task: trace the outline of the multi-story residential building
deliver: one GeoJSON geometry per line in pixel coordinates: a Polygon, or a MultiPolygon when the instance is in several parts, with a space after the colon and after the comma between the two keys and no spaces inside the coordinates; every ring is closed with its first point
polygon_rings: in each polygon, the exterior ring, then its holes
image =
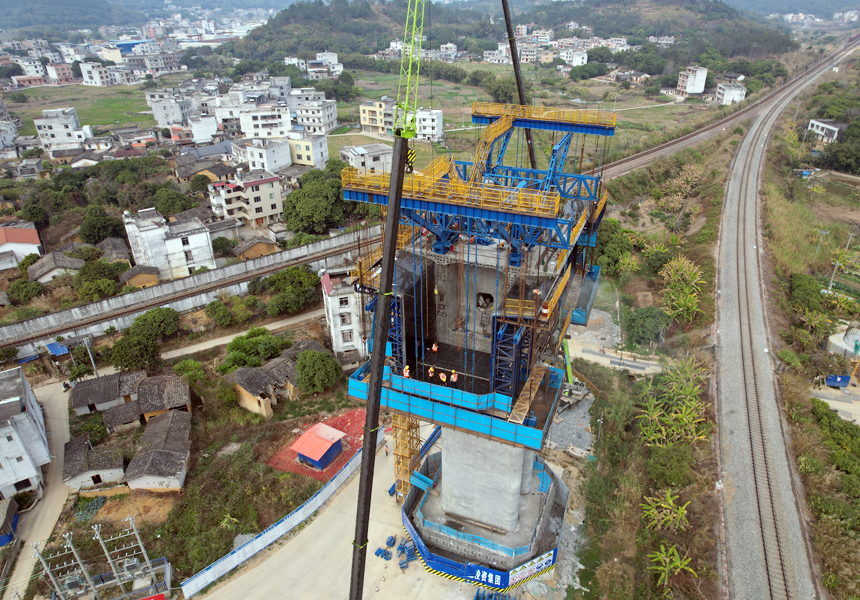
{"type": "Polygon", "coordinates": [[[284,137],[291,129],[291,121],[288,107],[272,104],[264,104],[252,108],[242,109],[238,116],[242,133],[246,138],[273,138],[284,137]]]}
{"type": "Polygon", "coordinates": [[[348,282],[350,275],[348,269],[326,269],[321,276],[324,306],[334,354],[344,368],[352,368],[366,359],[367,355],[366,342],[371,323],[364,311],[360,296],[355,293],[353,288],[348,282]]]}
{"type": "Polygon", "coordinates": [[[806,130],[811,132],[816,136],[818,140],[824,144],[828,144],[832,142],[837,141],[842,137],[844,131],[849,124],[833,120],[817,119],[811,119],[806,130]]]}
{"type": "Polygon", "coordinates": [[[180,70],[180,55],[173,53],[156,53],[152,54],[130,55],[124,56],[124,63],[133,68],[144,70],[148,73],[155,74],[176,71],[180,70]]]}
{"type": "Polygon", "coordinates": [[[138,79],[133,70],[127,67],[117,66],[108,67],[108,73],[111,85],[130,85],[137,81],[138,79]]]}
{"type": "Polygon", "coordinates": [[[275,99],[285,98],[288,96],[291,90],[291,78],[287,76],[281,77],[274,76],[276,77],[270,77],[268,83],[269,83],[268,96],[275,99]]]}
{"type": "Polygon", "coordinates": [[[580,24],[578,22],[574,21],[569,21],[565,26],[565,28],[569,31],[573,31],[580,28],[580,24]]]}
{"type": "Polygon", "coordinates": [[[0,96],[0,121],[11,121],[12,119],[9,113],[2,96],[0,96]]]}
{"type": "Polygon", "coordinates": [[[297,105],[296,109],[297,123],[305,128],[306,134],[326,134],[338,127],[336,100],[333,99],[329,100],[319,100],[297,105]]]}
{"type": "Polygon", "coordinates": [[[24,72],[24,76],[31,77],[45,77],[45,70],[43,65],[38,59],[32,58],[17,57],[12,60],[19,65],[24,72]]]}
{"type": "Polygon", "coordinates": [[[112,85],[111,79],[108,69],[99,63],[87,63],[85,62],[80,64],[82,74],[83,84],[92,86],[105,87],[112,85]]]}
{"type": "Polygon", "coordinates": [[[210,196],[213,212],[217,217],[238,219],[242,224],[257,228],[281,221],[283,212],[282,187],[279,177],[266,171],[257,170],[248,172],[237,171],[236,176],[228,182],[215,182],[209,186],[210,196]]]}
{"type": "Polygon", "coordinates": [[[198,218],[181,220],[170,223],[153,208],[140,210],[137,215],[131,215],[127,210],[124,216],[124,223],[133,256],[137,265],[155,267],[159,269],[159,280],[172,280],[188,276],[201,267],[216,268],[209,230],[198,218]]]}
{"type": "Polygon", "coordinates": [[[81,126],[76,109],[71,107],[56,109],[46,109],[42,111],[42,118],[33,119],[43,148],[58,149],[65,147],[69,148],[80,147],[86,139],[93,137],[92,129],[89,125],[81,126]]]}
{"type": "Polygon", "coordinates": [[[723,105],[729,105],[736,102],[740,102],[744,100],[746,95],[746,87],[742,85],[721,83],[717,87],[717,94],[716,96],[718,104],[723,105]]]}
{"type": "Polygon", "coordinates": [[[288,133],[288,141],[290,148],[291,160],[294,165],[299,165],[312,167],[317,169],[321,169],[325,168],[329,155],[327,137],[321,134],[308,136],[304,136],[299,132],[288,133]]]}
{"type": "Polygon", "coordinates": [[[276,173],[292,164],[289,141],[282,139],[265,139],[253,138],[253,139],[232,140],[232,150],[233,160],[235,164],[247,163],[252,171],[261,170],[276,173]]]}
{"type": "Polygon", "coordinates": [[[50,63],[45,66],[46,72],[46,79],[47,83],[55,85],[74,83],[74,76],[71,65],[64,63],[50,63]]]}
{"type": "Polygon", "coordinates": [[[18,493],[26,491],[34,491],[41,497],[44,481],[43,467],[50,463],[51,458],[43,412],[21,368],[17,367],[0,373],[0,498],[7,499],[18,493]]]}
{"type": "Polygon", "coordinates": [[[201,115],[197,116],[192,116],[188,117],[188,124],[195,144],[206,144],[212,142],[214,137],[218,136],[218,125],[216,117],[212,115],[201,115]]]}
{"type": "Polygon", "coordinates": [[[380,101],[369,101],[362,103],[359,107],[360,123],[363,131],[378,134],[385,134],[391,130],[393,126],[393,111],[396,101],[384,95],[380,101]],[[391,111],[392,121],[390,124],[386,122],[385,116],[387,111],[391,111]]]}
{"type": "Polygon", "coordinates": [[[337,54],[332,52],[321,52],[316,54],[316,60],[309,60],[306,65],[306,69],[309,79],[316,80],[334,78],[338,77],[343,71],[343,65],[339,63],[337,54]]]}
{"type": "Polygon", "coordinates": [[[560,51],[560,58],[568,64],[572,66],[581,66],[587,64],[588,57],[586,51],[579,49],[566,49],[560,51]]]}
{"type": "Polygon", "coordinates": [[[299,105],[317,101],[325,100],[325,93],[316,91],[314,88],[299,88],[295,89],[292,89],[285,99],[288,107],[291,112],[295,113],[299,105]]]}
{"type": "Polygon", "coordinates": [[[168,127],[171,125],[182,125],[186,124],[191,113],[191,100],[188,98],[168,98],[152,102],[151,106],[154,117],[160,127],[168,127]]]}
{"type": "Polygon", "coordinates": [[[515,37],[520,38],[524,37],[528,35],[528,25],[524,24],[519,24],[521,25],[516,25],[515,30],[515,37]]]}
{"type": "Polygon", "coordinates": [[[113,62],[116,64],[120,64],[123,62],[123,58],[121,49],[116,46],[106,46],[101,48],[99,52],[104,60],[113,62]]]}
{"type": "Polygon", "coordinates": [[[546,30],[535,30],[531,33],[530,37],[535,43],[542,44],[546,44],[554,39],[554,34],[553,30],[550,29],[546,30]]]}
{"type": "Polygon", "coordinates": [[[688,66],[685,71],[679,72],[679,79],[676,89],[683,94],[700,94],[704,91],[708,70],[707,68],[698,66],[688,66]]]}
{"type": "Polygon", "coordinates": [[[295,66],[303,72],[307,72],[307,63],[305,60],[294,57],[284,57],[284,63],[289,66],[295,66]]]}
{"type": "Polygon", "coordinates": [[[393,150],[390,146],[380,143],[374,143],[361,146],[343,146],[340,150],[340,159],[359,171],[372,173],[391,172],[392,154],[393,150]]]}
{"type": "Polygon", "coordinates": [[[444,138],[443,121],[443,111],[438,109],[419,109],[416,113],[416,138],[420,140],[433,141],[438,141],[444,138]]]}

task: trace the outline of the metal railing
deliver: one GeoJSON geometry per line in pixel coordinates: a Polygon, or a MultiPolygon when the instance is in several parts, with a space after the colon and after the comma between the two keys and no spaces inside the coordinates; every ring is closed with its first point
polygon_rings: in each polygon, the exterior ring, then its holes
{"type": "Polygon", "coordinates": [[[615,127],[617,118],[616,113],[605,111],[566,109],[538,106],[527,106],[481,102],[473,102],[472,107],[472,113],[476,115],[520,118],[543,121],[574,124],[597,125],[608,127],[615,127]]]}
{"type": "MultiPolygon", "coordinates": [[[[403,195],[410,198],[434,201],[450,204],[467,205],[507,212],[513,212],[554,217],[558,215],[561,202],[560,194],[556,192],[540,192],[522,189],[512,189],[490,184],[471,183],[448,180],[435,180],[429,177],[420,175],[411,175],[404,180],[403,195]]],[[[377,174],[359,173],[356,169],[349,167],[342,170],[342,184],[344,188],[388,195],[390,174],[377,174]]]]}

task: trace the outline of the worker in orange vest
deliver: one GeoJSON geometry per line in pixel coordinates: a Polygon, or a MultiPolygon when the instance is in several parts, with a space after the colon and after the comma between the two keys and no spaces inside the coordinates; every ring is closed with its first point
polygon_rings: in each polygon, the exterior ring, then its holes
{"type": "Polygon", "coordinates": [[[440,372],[439,374],[439,378],[441,382],[441,385],[446,386],[447,384],[447,378],[444,372],[440,372]]]}
{"type": "Polygon", "coordinates": [[[431,365],[428,370],[428,377],[431,381],[433,379],[434,375],[434,369],[431,365]]]}
{"type": "Polygon", "coordinates": [[[455,370],[452,370],[451,376],[450,378],[452,387],[456,387],[456,384],[458,380],[458,376],[455,370]]]}
{"type": "Polygon", "coordinates": [[[410,378],[410,369],[408,365],[408,363],[403,369],[403,377],[408,378],[410,378]]]}

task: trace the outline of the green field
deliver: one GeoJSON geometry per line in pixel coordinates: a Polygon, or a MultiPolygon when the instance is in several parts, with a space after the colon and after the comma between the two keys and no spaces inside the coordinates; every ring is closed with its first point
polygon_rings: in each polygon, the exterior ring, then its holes
{"type": "Polygon", "coordinates": [[[151,127],[156,124],[151,114],[145,114],[148,110],[142,89],[138,86],[128,86],[105,88],[74,85],[74,86],[30,88],[22,91],[30,100],[25,103],[10,102],[8,93],[5,98],[9,112],[24,119],[24,127],[19,130],[19,135],[35,135],[36,131],[32,119],[41,117],[42,110],[52,108],[75,107],[82,125],[103,126],[136,123],[142,127],[151,127]]]}

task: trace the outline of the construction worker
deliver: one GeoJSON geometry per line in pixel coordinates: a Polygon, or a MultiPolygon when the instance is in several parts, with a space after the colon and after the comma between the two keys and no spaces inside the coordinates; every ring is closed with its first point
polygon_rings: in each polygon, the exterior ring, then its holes
{"type": "Polygon", "coordinates": [[[447,378],[444,372],[440,372],[439,374],[439,378],[441,383],[441,385],[446,386],[447,384],[447,378]]]}
{"type": "Polygon", "coordinates": [[[434,376],[434,369],[431,365],[428,370],[428,379],[432,380],[434,376]]]}
{"type": "Polygon", "coordinates": [[[451,377],[450,375],[451,386],[455,388],[458,380],[458,376],[455,370],[452,370],[451,377]]]}
{"type": "Polygon", "coordinates": [[[385,446],[385,452],[386,458],[389,454],[389,447],[387,443],[385,446]]]}
{"type": "Polygon", "coordinates": [[[408,363],[403,369],[403,377],[408,378],[410,378],[410,369],[408,363]]]}
{"type": "Polygon", "coordinates": [[[435,355],[438,351],[438,345],[435,341],[432,345],[431,350],[435,357],[435,355]]]}

